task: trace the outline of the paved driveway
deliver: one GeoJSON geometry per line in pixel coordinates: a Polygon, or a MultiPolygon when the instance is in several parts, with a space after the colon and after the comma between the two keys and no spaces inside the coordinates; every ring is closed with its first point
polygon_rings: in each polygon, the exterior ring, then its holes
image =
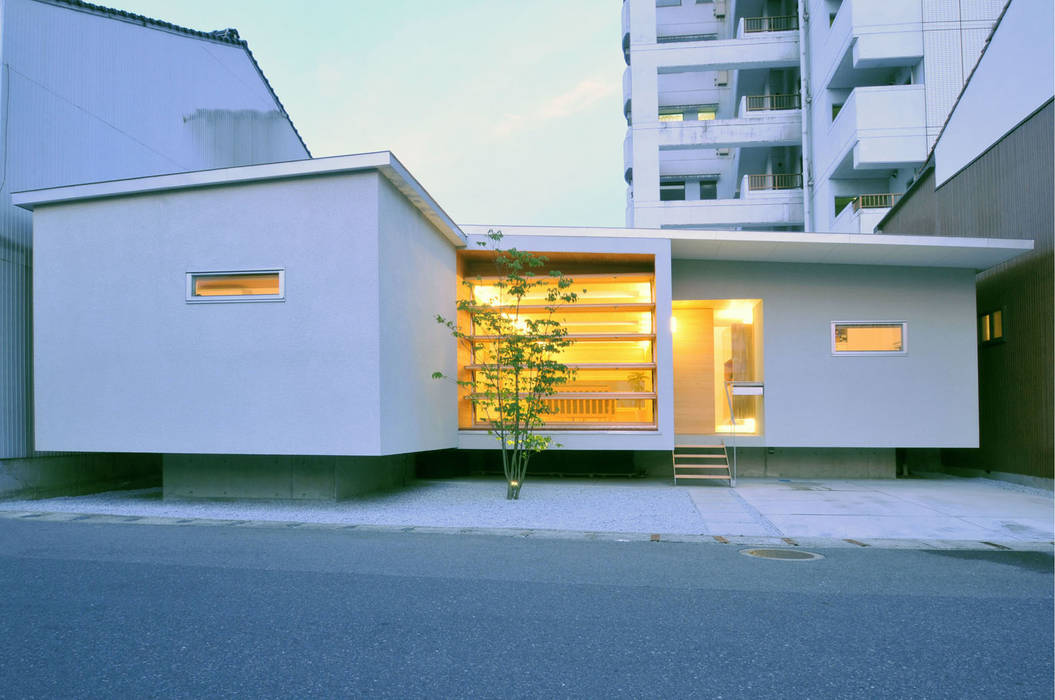
{"type": "Polygon", "coordinates": [[[528,479],[519,501],[504,500],[504,485],[499,479],[479,478],[419,481],[409,488],[335,503],[280,501],[163,501],[159,489],[114,492],[79,497],[0,502],[0,513],[99,514],[153,518],[199,518],[263,522],[294,522],[370,526],[566,532],[659,534],[687,537],[738,537],[779,543],[781,539],[855,541],[877,545],[898,546],[898,542],[930,543],[956,541],[985,542],[1014,546],[1027,543],[1051,545],[1055,535],[1052,493],[989,480],[938,476],[892,480],[741,479],[735,489],[720,486],[674,487],[669,481],[635,480],[528,479]]]}

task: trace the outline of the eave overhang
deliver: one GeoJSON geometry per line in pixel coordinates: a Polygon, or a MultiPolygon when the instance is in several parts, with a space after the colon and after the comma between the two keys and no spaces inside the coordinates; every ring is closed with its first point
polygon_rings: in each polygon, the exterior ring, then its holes
{"type": "Polygon", "coordinates": [[[1034,249],[1034,241],[1026,239],[975,238],[865,234],[650,229],[507,226],[465,226],[461,229],[470,235],[480,235],[490,229],[502,230],[506,235],[529,236],[565,236],[611,238],[649,238],[670,240],[672,259],[780,263],[866,265],[960,268],[982,271],[1034,249]]]}
{"type": "Polygon", "coordinates": [[[436,202],[390,151],[215,169],[74,185],[16,192],[12,194],[12,204],[33,211],[36,207],[80,201],[173,191],[315,176],[376,170],[390,182],[456,247],[464,247],[466,243],[465,235],[436,202]]]}

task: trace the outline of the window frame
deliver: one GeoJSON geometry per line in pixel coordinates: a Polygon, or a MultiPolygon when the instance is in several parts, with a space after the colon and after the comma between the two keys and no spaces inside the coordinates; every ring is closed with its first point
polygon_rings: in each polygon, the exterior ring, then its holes
{"type": "Polygon", "coordinates": [[[186,272],[186,303],[194,304],[211,303],[243,303],[266,302],[285,302],[285,270],[281,268],[266,268],[264,269],[240,270],[199,270],[186,272]],[[278,274],[278,294],[228,295],[202,296],[194,295],[194,285],[195,279],[204,277],[241,276],[248,275],[268,275],[278,274]]]}
{"type": "Polygon", "coordinates": [[[831,355],[835,357],[858,356],[906,356],[908,352],[908,322],[901,320],[839,320],[830,322],[830,347],[831,355]],[[901,326],[901,350],[896,351],[876,350],[859,350],[853,351],[837,350],[836,343],[836,330],[838,326],[901,326]]]}
{"type": "Polygon", "coordinates": [[[987,346],[1005,343],[1007,334],[1007,318],[1006,307],[996,307],[987,312],[983,313],[978,316],[978,340],[980,346],[987,346]],[[997,337],[993,337],[993,326],[992,321],[995,314],[1000,314],[1000,328],[1001,334],[997,337]],[[989,337],[985,339],[984,332],[988,331],[989,337]]]}

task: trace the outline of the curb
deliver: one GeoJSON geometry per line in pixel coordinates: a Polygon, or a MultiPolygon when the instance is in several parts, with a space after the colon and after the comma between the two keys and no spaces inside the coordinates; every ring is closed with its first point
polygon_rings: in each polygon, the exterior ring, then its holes
{"type": "Polygon", "coordinates": [[[192,518],[30,511],[0,511],[0,519],[31,521],[164,526],[229,527],[261,529],[293,529],[400,534],[467,535],[611,542],[624,543],[639,542],[768,547],[801,547],[823,549],[971,550],[1033,552],[1054,553],[1055,541],[1007,541],[995,542],[971,540],[814,538],[696,534],[589,531],[511,528],[453,527],[332,523],[295,521],[192,518]]]}

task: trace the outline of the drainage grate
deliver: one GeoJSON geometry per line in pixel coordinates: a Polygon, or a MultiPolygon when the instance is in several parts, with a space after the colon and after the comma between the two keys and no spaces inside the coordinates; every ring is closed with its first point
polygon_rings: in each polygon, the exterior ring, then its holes
{"type": "Polygon", "coordinates": [[[743,555],[760,558],[793,561],[802,561],[824,559],[823,555],[800,550],[782,549],[748,549],[739,551],[743,555]]]}

